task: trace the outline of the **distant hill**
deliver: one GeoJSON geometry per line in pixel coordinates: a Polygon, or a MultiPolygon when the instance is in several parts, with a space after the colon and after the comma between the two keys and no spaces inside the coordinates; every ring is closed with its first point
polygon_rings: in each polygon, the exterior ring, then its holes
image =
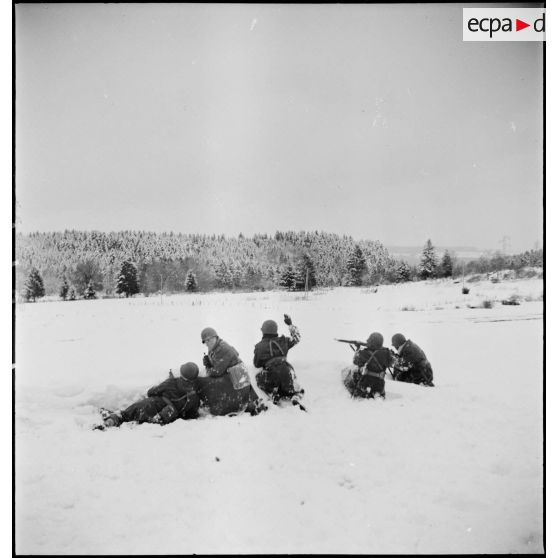
{"type": "MultiPolygon", "coordinates": [[[[472,246],[435,246],[436,253],[440,259],[447,249],[453,257],[458,259],[467,261],[479,258],[482,255],[492,255],[495,251],[486,250],[482,250],[472,246]]],[[[386,246],[388,253],[393,257],[404,261],[411,265],[416,265],[420,260],[424,246],[386,246]]]]}

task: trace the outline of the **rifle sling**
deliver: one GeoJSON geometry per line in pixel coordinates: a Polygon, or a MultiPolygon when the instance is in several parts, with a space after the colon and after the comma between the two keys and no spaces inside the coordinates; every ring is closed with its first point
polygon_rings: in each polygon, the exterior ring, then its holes
{"type": "Polygon", "coordinates": [[[167,405],[171,405],[172,406],[176,409],[177,408],[176,403],[180,402],[188,397],[188,394],[186,394],[176,399],[171,400],[171,399],[165,396],[160,396],[164,401],[167,405]]]}
{"type": "Polygon", "coordinates": [[[384,378],[385,374],[385,371],[380,363],[374,354],[378,351],[377,350],[372,353],[372,354],[364,366],[365,372],[365,374],[369,374],[382,378],[384,378]],[[375,361],[378,366],[380,370],[380,372],[375,372],[367,370],[368,363],[369,364],[372,360],[373,359],[375,361]]]}

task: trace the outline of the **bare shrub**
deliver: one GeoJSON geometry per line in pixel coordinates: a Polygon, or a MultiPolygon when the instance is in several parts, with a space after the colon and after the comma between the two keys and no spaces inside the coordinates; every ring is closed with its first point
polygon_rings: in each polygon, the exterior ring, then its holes
{"type": "Polygon", "coordinates": [[[508,298],[501,301],[503,305],[519,305],[520,303],[520,299],[519,295],[515,294],[511,294],[508,298]]]}

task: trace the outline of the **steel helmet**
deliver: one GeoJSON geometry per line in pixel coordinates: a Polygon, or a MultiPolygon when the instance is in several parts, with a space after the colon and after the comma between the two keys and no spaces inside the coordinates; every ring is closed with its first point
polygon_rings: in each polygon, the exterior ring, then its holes
{"type": "Polygon", "coordinates": [[[265,320],[261,326],[261,330],[263,334],[277,334],[278,332],[278,323],[273,320],[265,320]]]}
{"type": "Polygon", "coordinates": [[[202,330],[201,335],[202,344],[203,343],[208,339],[212,337],[218,337],[217,333],[215,329],[211,327],[207,327],[202,330]]]}
{"type": "Polygon", "coordinates": [[[403,334],[399,333],[397,333],[393,335],[392,340],[392,345],[396,348],[398,348],[406,342],[406,339],[403,334]]]}
{"type": "Polygon", "coordinates": [[[382,334],[378,332],[374,332],[368,337],[367,342],[367,346],[371,349],[375,350],[380,349],[383,345],[383,338],[382,334]]]}
{"type": "Polygon", "coordinates": [[[198,377],[199,373],[199,368],[195,363],[191,362],[186,363],[181,365],[180,369],[180,373],[182,377],[189,380],[193,380],[198,377]]]}

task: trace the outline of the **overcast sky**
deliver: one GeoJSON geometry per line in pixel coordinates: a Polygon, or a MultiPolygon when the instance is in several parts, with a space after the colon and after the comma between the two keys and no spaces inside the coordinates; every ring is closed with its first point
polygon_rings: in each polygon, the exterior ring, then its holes
{"type": "Polygon", "coordinates": [[[279,230],[320,230],[379,240],[388,245],[422,245],[428,237],[439,246],[462,245],[499,249],[502,236],[509,236],[512,252],[531,248],[542,241],[542,44],[533,42],[462,42],[462,5],[353,5],[17,4],[16,9],[16,161],[17,228],[22,232],[74,229],[118,230],[131,229],[236,235],[279,230]]]}

